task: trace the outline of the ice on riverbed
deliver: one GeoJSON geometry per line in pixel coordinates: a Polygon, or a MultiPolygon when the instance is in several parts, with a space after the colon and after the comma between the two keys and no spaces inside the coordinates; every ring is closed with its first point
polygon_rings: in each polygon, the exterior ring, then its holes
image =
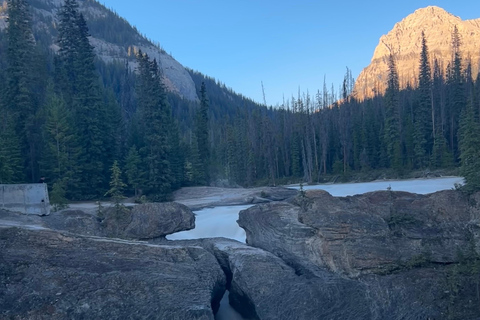
{"type": "MultiPolygon", "coordinates": [[[[223,237],[245,242],[246,238],[245,231],[239,227],[236,221],[240,211],[251,207],[251,205],[245,205],[241,206],[228,206],[209,208],[197,211],[195,211],[196,217],[196,227],[192,230],[180,232],[167,236],[168,240],[198,239],[202,238],[223,237]]],[[[455,184],[463,184],[463,178],[459,177],[406,180],[378,181],[362,183],[328,184],[319,185],[303,186],[303,190],[310,190],[321,189],[326,191],[335,196],[346,196],[381,190],[406,191],[421,194],[432,193],[441,190],[451,189],[455,187],[455,184]]],[[[299,185],[288,186],[299,190],[299,185]]]]}
{"type": "MultiPolygon", "coordinates": [[[[308,185],[303,187],[304,190],[324,190],[335,196],[349,196],[357,194],[361,194],[369,192],[382,190],[401,191],[405,191],[420,194],[425,194],[432,193],[437,191],[451,189],[455,187],[455,184],[463,184],[464,179],[460,177],[450,177],[446,178],[418,179],[407,180],[377,181],[361,183],[330,184],[308,185]]],[[[292,185],[291,188],[300,189],[299,185],[292,185]]]]}
{"type": "Polygon", "coordinates": [[[176,233],[167,236],[167,239],[172,240],[197,239],[202,238],[223,237],[245,242],[246,238],[245,231],[238,226],[237,221],[239,212],[252,206],[253,205],[244,205],[240,206],[224,206],[211,208],[207,208],[193,212],[196,214],[195,229],[176,233]]]}

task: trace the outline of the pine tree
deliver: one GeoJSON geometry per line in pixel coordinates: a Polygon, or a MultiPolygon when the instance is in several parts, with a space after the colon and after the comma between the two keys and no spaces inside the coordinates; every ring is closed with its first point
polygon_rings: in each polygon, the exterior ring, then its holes
{"type": "Polygon", "coordinates": [[[110,188],[105,194],[105,196],[110,196],[117,210],[121,207],[121,200],[125,198],[123,194],[123,191],[126,185],[122,180],[121,175],[122,173],[117,160],[115,160],[110,170],[111,172],[111,176],[109,186],[110,184],[110,188]]]}
{"type": "Polygon", "coordinates": [[[143,188],[143,186],[146,182],[145,180],[144,173],[141,169],[142,162],[139,154],[135,145],[130,148],[127,156],[125,160],[125,173],[127,177],[127,184],[133,188],[135,197],[139,196],[139,190],[143,188]]]}
{"type": "Polygon", "coordinates": [[[36,52],[33,35],[31,28],[31,21],[28,3],[24,0],[8,0],[7,3],[8,24],[6,30],[8,44],[7,55],[8,66],[7,71],[7,83],[6,100],[8,104],[5,109],[6,115],[15,124],[12,138],[18,140],[22,156],[25,161],[25,168],[27,169],[30,182],[36,181],[38,170],[37,163],[38,159],[39,141],[38,107],[35,101],[33,91],[34,82],[32,73],[34,56],[36,52]]]}
{"type": "Polygon", "coordinates": [[[424,32],[422,32],[422,48],[420,62],[419,82],[418,93],[418,104],[414,111],[414,143],[415,165],[418,168],[423,168],[427,166],[433,143],[432,116],[432,91],[431,70],[429,61],[428,48],[424,32]]]}
{"type": "Polygon", "coordinates": [[[58,181],[60,186],[64,189],[67,197],[72,198],[82,198],[78,191],[79,173],[77,170],[77,164],[80,153],[78,138],[74,129],[74,122],[71,111],[67,108],[64,101],[55,94],[50,87],[45,108],[46,118],[45,125],[43,129],[44,143],[44,152],[41,163],[41,169],[44,175],[48,177],[49,181],[54,184],[58,181]]]}
{"type": "Polygon", "coordinates": [[[79,177],[79,192],[82,198],[92,198],[103,194],[106,188],[107,178],[105,174],[110,159],[105,156],[110,135],[107,131],[109,127],[109,119],[106,105],[102,100],[103,93],[99,83],[94,63],[95,55],[88,39],[89,35],[88,29],[83,15],[78,12],[78,3],[74,0],[66,0],[59,12],[59,33],[57,41],[59,48],[59,56],[57,60],[57,80],[65,80],[66,83],[57,83],[75,119],[75,126],[81,153],[76,164],[77,171],[82,173],[79,177]]]}
{"type": "Polygon", "coordinates": [[[208,111],[209,107],[205,84],[206,83],[202,82],[200,93],[200,108],[197,112],[195,120],[195,135],[197,140],[198,154],[198,168],[195,169],[198,171],[197,183],[203,185],[208,185],[210,179],[209,175],[210,155],[210,148],[208,139],[209,135],[208,116],[208,111]]]}
{"type": "Polygon", "coordinates": [[[457,27],[455,26],[452,36],[452,61],[450,71],[448,74],[448,93],[447,114],[447,118],[449,122],[447,125],[448,129],[448,135],[449,147],[452,152],[454,159],[458,159],[458,152],[459,152],[457,135],[459,121],[459,117],[466,103],[465,84],[465,80],[463,74],[462,61],[460,49],[461,43],[460,35],[459,35],[457,27]]]}
{"type": "Polygon", "coordinates": [[[393,54],[390,54],[388,62],[389,69],[389,73],[387,87],[385,95],[385,106],[384,141],[387,155],[390,166],[398,172],[402,171],[402,155],[400,139],[400,126],[399,103],[399,83],[397,70],[393,54]]]}
{"type": "Polygon", "coordinates": [[[470,99],[466,107],[461,114],[459,136],[461,167],[461,173],[465,180],[465,184],[464,188],[469,192],[480,191],[480,185],[480,123],[478,117],[477,111],[470,99]]]}
{"type": "Polygon", "coordinates": [[[23,164],[20,146],[20,143],[15,132],[13,121],[7,117],[7,113],[0,114],[0,184],[5,183],[20,183],[24,181],[23,170],[23,164]]]}
{"type": "Polygon", "coordinates": [[[171,148],[169,136],[169,131],[172,125],[171,108],[167,100],[166,94],[161,75],[156,60],[150,61],[149,56],[140,52],[137,57],[139,64],[139,79],[137,89],[137,93],[139,97],[139,104],[140,120],[144,145],[140,151],[145,162],[146,173],[145,176],[147,180],[146,187],[151,199],[155,201],[162,201],[167,199],[172,190],[172,184],[174,180],[171,168],[171,161],[170,154],[171,148]]]}

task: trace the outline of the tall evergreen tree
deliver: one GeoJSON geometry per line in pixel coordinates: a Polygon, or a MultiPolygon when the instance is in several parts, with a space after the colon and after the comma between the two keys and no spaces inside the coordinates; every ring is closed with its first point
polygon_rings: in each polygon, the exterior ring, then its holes
{"type": "Polygon", "coordinates": [[[480,191],[480,126],[477,110],[474,106],[471,99],[470,99],[466,107],[461,114],[459,134],[460,153],[461,165],[461,173],[465,180],[465,189],[469,192],[480,191]]]}
{"type": "Polygon", "coordinates": [[[47,176],[50,183],[54,184],[58,181],[61,186],[65,187],[65,195],[69,198],[81,198],[81,194],[78,194],[78,181],[80,174],[77,170],[77,164],[80,151],[78,143],[78,137],[74,128],[74,120],[71,111],[66,107],[65,102],[50,89],[45,107],[46,121],[43,129],[44,143],[44,152],[41,163],[41,170],[44,175],[47,176]]]}
{"type": "Polygon", "coordinates": [[[108,178],[106,174],[111,159],[105,156],[109,137],[108,130],[109,118],[106,110],[107,106],[102,100],[103,91],[100,86],[94,63],[95,54],[88,39],[89,35],[88,29],[83,15],[78,12],[78,3],[74,0],[66,0],[59,12],[59,33],[57,41],[60,49],[56,72],[60,75],[57,79],[66,80],[66,83],[57,83],[73,113],[81,152],[77,163],[79,175],[79,183],[80,193],[83,198],[91,198],[103,194],[107,186],[108,178]]]}
{"type": "Polygon", "coordinates": [[[415,164],[416,168],[423,168],[427,166],[429,161],[429,158],[433,144],[433,139],[432,116],[434,113],[432,107],[432,90],[431,71],[426,37],[422,30],[422,49],[420,59],[419,74],[418,103],[415,108],[414,113],[414,142],[415,164]]]}
{"type": "Polygon", "coordinates": [[[141,166],[142,162],[139,154],[135,145],[130,148],[125,161],[125,173],[127,177],[127,182],[129,186],[133,189],[135,198],[139,195],[139,191],[145,184],[144,172],[141,170],[141,166]]]}
{"type": "Polygon", "coordinates": [[[448,83],[447,119],[449,120],[448,127],[448,135],[449,147],[452,151],[454,158],[457,159],[459,150],[458,147],[458,128],[459,118],[463,108],[466,104],[465,81],[463,73],[462,60],[460,49],[461,41],[457,26],[455,26],[452,35],[452,59],[451,66],[447,81],[448,83]]]}
{"type": "Polygon", "coordinates": [[[402,157],[400,135],[400,123],[399,100],[399,83],[395,60],[393,54],[390,54],[388,62],[389,72],[386,92],[385,95],[385,109],[384,132],[384,141],[387,155],[390,167],[391,167],[398,171],[401,171],[402,163],[402,157]]]}
{"type": "Polygon", "coordinates": [[[140,114],[144,144],[140,151],[145,162],[146,174],[147,181],[146,186],[147,192],[153,200],[157,201],[166,200],[172,189],[172,184],[174,180],[173,174],[171,168],[171,158],[170,156],[171,148],[169,136],[169,131],[172,127],[171,108],[167,100],[165,89],[161,78],[161,74],[156,60],[150,61],[148,55],[139,52],[138,57],[139,67],[139,80],[137,84],[137,95],[140,97],[138,106],[140,114]]]}
{"type": "Polygon", "coordinates": [[[204,185],[208,185],[210,178],[210,174],[209,170],[210,164],[209,128],[208,122],[209,124],[208,113],[209,107],[205,84],[206,83],[202,82],[200,93],[200,107],[196,114],[195,123],[195,134],[197,141],[198,159],[198,163],[194,164],[197,166],[196,171],[199,174],[196,178],[196,183],[204,185]]]}
{"type": "Polygon", "coordinates": [[[25,164],[26,172],[29,181],[33,182],[37,179],[40,138],[39,129],[38,105],[35,100],[33,92],[34,82],[32,70],[36,52],[33,35],[31,28],[31,22],[29,6],[25,0],[8,0],[7,3],[8,24],[6,30],[8,44],[7,55],[8,68],[7,69],[7,83],[6,100],[8,104],[4,106],[6,115],[14,124],[14,131],[10,133],[15,135],[14,139],[18,140],[23,159],[25,159],[25,164]]]}

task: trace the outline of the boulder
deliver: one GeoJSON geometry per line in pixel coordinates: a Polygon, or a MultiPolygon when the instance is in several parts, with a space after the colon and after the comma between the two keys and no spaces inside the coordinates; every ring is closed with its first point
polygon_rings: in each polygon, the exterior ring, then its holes
{"type": "Polygon", "coordinates": [[[192,211],[184,205],[172,201],[167,203],[150,203],[142,204],[129,208],[108,208],[104,214],[104,219],[102,222],[107,236],[128,239],[152,239],[165,237],[166,235],[181,231],[193,229],[195,226],[195,217],[192,211]]]}
{"type": "Polygon", "coordinates": [[[33,230],[2,226],[0,230],[0,319],[187,319],[214,320],[214,313],[224,292],[226,279],[214,256],[202,248],[195,246],[156,245],[139,242],[67,235],[51,230],[33,230]]]}
{"type": "MultiPolygon", "coordinates": [[[[404,192],[380,191],[349,197],[334,197],[324,191],[307,192],[305,199],[300,197],[292,203],[274,203],[253,207],[241,212],[239,218],[239,225],[246,230],[247,244],[272,252],[291,264],[312,272],[318,267],[351,276],[372,273],[384,273],[394,269],[402,268],[419,260],[431,263],[446,264],[458,262],[458,251],[470,247],[477,227],[471,216],[472,210],[466,197],[459,192],[449,190],[427,195],[421,195],[404,192]]],[[[480,252],[478,244],[475,249],[480,252]]]]}

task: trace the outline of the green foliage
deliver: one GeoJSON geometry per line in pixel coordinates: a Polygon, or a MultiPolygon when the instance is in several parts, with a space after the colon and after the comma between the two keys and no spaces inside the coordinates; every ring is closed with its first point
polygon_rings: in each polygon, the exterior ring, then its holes
{"type": "Polygon", "coordinates": [[[387,85],[387,89],[385,95],[385,121],[384,128],[385,126],[384,141],[388,160],[391,167],[397,170],[401,170],[402,164],[402,156],[400,136],[400,125],[399,102],[399,83],[394,56],[391,54],[388,61],[389,73],[387,85]]]}
{"type": "Polygon", "coordinates": [[[461,173],[465,180],[465,184],[464,188],[467,192],[472,193],[480,190],[480,123],[478,119],[477,109],[473,107],[471,100],[462,112],[460,122],[460,145],[461,173]]]}
{"type": "Polygon", "coordinates": [[[202,82],[200,93],[200,107],[196,114],[195,123],[195,134],[197,146],[197,157],[195,165],[196,167],[195,183],[203,185],[208,185],[210,178],[210,174],[209,170],[210,162],[209,129],[208,121],[209,123],[208,113],[209,107],[205,84],[206,83],[202,82]]]}
{"type": "Polygon", "coordinates": [[[49,194],[50,203],[53,207],[53,211],[58,211],[64,209],[68,207],[68,201],[66,197],[66,183],[64,179],[56,181],[53,185],[51,191],[49,194]]]}
{"type": "Polygon", "coordinates": [[[125,160],[125,172],[127,179],[128,185],[134,189],[135,198],[139,196],[139,191],[146,182],[144,175],[145,172],[141,169],[142,160],[136,148],[136,146],[132,146],[129,151],[127,156],[125,160]]]}
{"type": "Polygon", "coordinates": [[[104,196],[110,196],[114,204],[117,209],[122,206],[120,201],[125,198],[123,191],[126,185],[122,180],[121,175],[122,173],[120,169],[117,161],[115,160],[110,170],[111,172],[111,176],[109,186],[110,184],[110,189],[106,192],[104,196]]]}
{"type": "MultiPolygon", "coordinates": [[[[438,60],[429,65],[427,42],[423,37],[418,83],[420,87],[400,90],[393,56],[389,58],[388,88],[384,96],[379,95],[364,101],[357,101],[349,94],[352,82],[348,69],[339,97],[333,85],[330,90],[326,85],[313,95],[301,92],[275,108],[259,105],[250,99],[237,94],[220,82],[188,69],[198,92],[199,101],[189,101],[173,93],[167,93],[163,85],[165,80],[157,63],[142,53],[137,56],[138,72],[134,72],[128,62],[106,62],[96,58],[88,39],[89,32],[106,41],[113,41],[127,50],[131,59],[135,53],[133,43],[149,43],[114,13],[93,16],[87,9],[85,18],[79,13],[77,0],[66,0],[59,11],[57,28],[53,27],[51,18],[39,15],[37,10],[27,10],[26,1],[12,1],[10,21],[19,21],[0,33],[0,182],[28,182],[41,173],[53,184],[61,185],[67,199],[89,199],[102,197],[109,188],[108,170],[115,159],[122,159],[121,164],[125,170],[126,193],[138,195],[142,193],[155,201],[169,199],[172,191],[185,185],[206,184],[220,180],[244,186],[285,183],[347,180],[356,177],[388,176],[392,178],[409,175],[410,171],[430,167],[437,170],[452,169],[461,164],[469,188],[476,189],[478,158],[473,146],[478,145],[478,109],[480,98],[480,78],[474,81],[460,54],[461,45],[457,30],[453,32],[452,59],[445,74],[438,60]],[[35,43],[30,29],[29,12],[33,13],[37,24],[46,25],[46,29],[34,30],[35,43]],[[57,36],[58,54],[51,53],[52,38],[57,36]]],[[[28,0],[38,9],[51,10],[53,5],[37,0],[28,0]]],[[[101,10],[99,2],[86,1],[85,5],[101,10]]],[[[400,223],[392,221],[392,228],[400,223]]]]}

